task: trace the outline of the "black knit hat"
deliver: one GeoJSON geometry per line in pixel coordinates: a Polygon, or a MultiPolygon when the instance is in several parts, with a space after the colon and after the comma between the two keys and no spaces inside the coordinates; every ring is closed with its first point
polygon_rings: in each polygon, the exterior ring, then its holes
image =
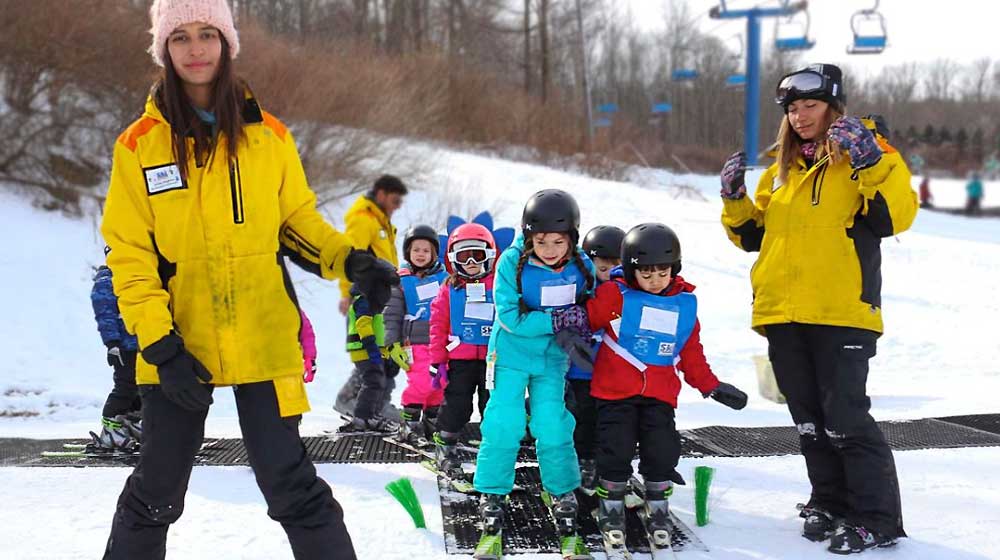
{"type": "Polygon", "coordinates": [[[777,87],[775,100],[787,113],[788,107],[792,102],[801,99],[815,99],[824,101],[843,113],[846,107],[846,93],[844,87],[843,75],[841,69],[836,65],[819,63],[810,65],[782,77],[777,87]],[[803,75],[817,75],[823,78],[820,84],[809,84],[807,79],[803,75]]]}

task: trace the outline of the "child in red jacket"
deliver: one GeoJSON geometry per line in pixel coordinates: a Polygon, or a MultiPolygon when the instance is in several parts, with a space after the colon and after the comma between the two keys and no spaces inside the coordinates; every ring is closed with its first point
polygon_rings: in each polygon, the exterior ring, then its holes
{"type": "Polygon", "coordinates": [[[473,396],[478,394],[478,406],[481,417],[486,406],[489,396],[486,386],[486,363],[487,349],[495,314],[493,298],[494,267],[496,260],[496,246],[492,233],[484,226],[474,223],[467,223],[456,228],[448,238],[446,266],[451,275],[441,288],[431,307],[430,336],[430,373],[437,385],[445,385],[444,398],[437,420],[437,431],[434,436],[438,468],[443,472],[455,474],[462,468],[457,449],[459,434],[471,418],[473,396]]]}
{"type": "Polygon", "coordinates": [[[638,442],[640,458],[639,470],[644,479],[648,530],[657,542],[670,543],[668,501],[673,482],[684,483],[676,469],[680,453],[680,439],[673,416],[681,386],[675,369],[682,370],[686,382],[703,394],[737,410],[745,406],[748,396],[732,385],[720,382],[707,363],[700,340],[694,287],[675,274],[681,269],[680,244],[674,232],[665,225],[650,223],[636,226],[626,236],[622,244],[622,267],[613,271],[611,281],[602,284],[587,305],[591,329],[606,331],[594,365],[591,394],[597,401],[597,464],[600,481],[597,493],[600,497],[599,517],[601,529],[608,539],[624,544],[625,524],[623,500],[632,471],[631,462],[638,442]]]}

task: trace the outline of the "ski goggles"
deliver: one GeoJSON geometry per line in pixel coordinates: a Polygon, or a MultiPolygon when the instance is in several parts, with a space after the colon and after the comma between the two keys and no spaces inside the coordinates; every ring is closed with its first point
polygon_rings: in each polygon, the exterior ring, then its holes
{"type": "Polygon", "coordinates": [[[838,86],[825,76],[812,70],[804,70],[783,76],[776,89],[775,102],[780,105],[785,106],[798,99],[816,99],[828,96],[836,99],[838,86]]]}
{"type": "Polygon", "coordinates": [[[496,257],[496,250],[489,248],[467,248],[448,253],[451,262],[463,265],[473,264],[482,265],[496,257]]]}

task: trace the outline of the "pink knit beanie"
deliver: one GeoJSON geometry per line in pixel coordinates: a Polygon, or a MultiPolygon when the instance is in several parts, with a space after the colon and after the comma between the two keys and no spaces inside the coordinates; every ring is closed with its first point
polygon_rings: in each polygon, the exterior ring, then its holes
{"type": "Polygon", "coordinates": [[[154,0],[150,10],[152,42],[149,51],[157,65],[164,66],[164,54],[168,37],[177,28],[188,23],[202,22],[212,26],[219,30],[228,43],[231,58],[235,59],[240,49],[238,36],[227,0],[154,0]]]}

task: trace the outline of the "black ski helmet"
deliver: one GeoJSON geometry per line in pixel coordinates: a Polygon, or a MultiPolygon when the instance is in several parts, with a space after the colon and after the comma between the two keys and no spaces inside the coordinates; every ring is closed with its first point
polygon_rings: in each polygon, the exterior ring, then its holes
{"type": "Polygon", "coordinates": [[[592,258],[596,257],[608,259],[620,259],[622,242],[626,235],[626,231],[614,226],[602,225],[593,228],[586,234],[583,240],[582,245],[584,251],[588,256],[592,258]]]}
{"type": "Polygon", "coordinates": [[[413,241],[419,239],[427,240],[432,244],[434,252],[434,259],[436,259],[440,253],[440,244],[438,235],[434,228],[428,225],[423,224],[419,224],[410,227],[405,233],[403,241],[403,257],[406,262],[409,262],[409,250],[413,241]]]}
{"type": "Polygon", "coordinates": [[[574,245],[579,241],[580,212],[578,204],[570,194],[558,189],[546,189],[533,194],[524,207],[521,225],[525,237],[534,233],[565,233],[569,234],[574,245]]]}
{"type": "Polygon", "coordinates": [[[672,229],[663,224],[657,223],[645,223],[632,228],[626,235],[622,243],[621,252],[622,265],[626,280],[632,286],[635,282],[635,272],[640,266],[671,265],[673,275],[677,275],[681,269],[681,249],[679,239],[672,229]]]}

